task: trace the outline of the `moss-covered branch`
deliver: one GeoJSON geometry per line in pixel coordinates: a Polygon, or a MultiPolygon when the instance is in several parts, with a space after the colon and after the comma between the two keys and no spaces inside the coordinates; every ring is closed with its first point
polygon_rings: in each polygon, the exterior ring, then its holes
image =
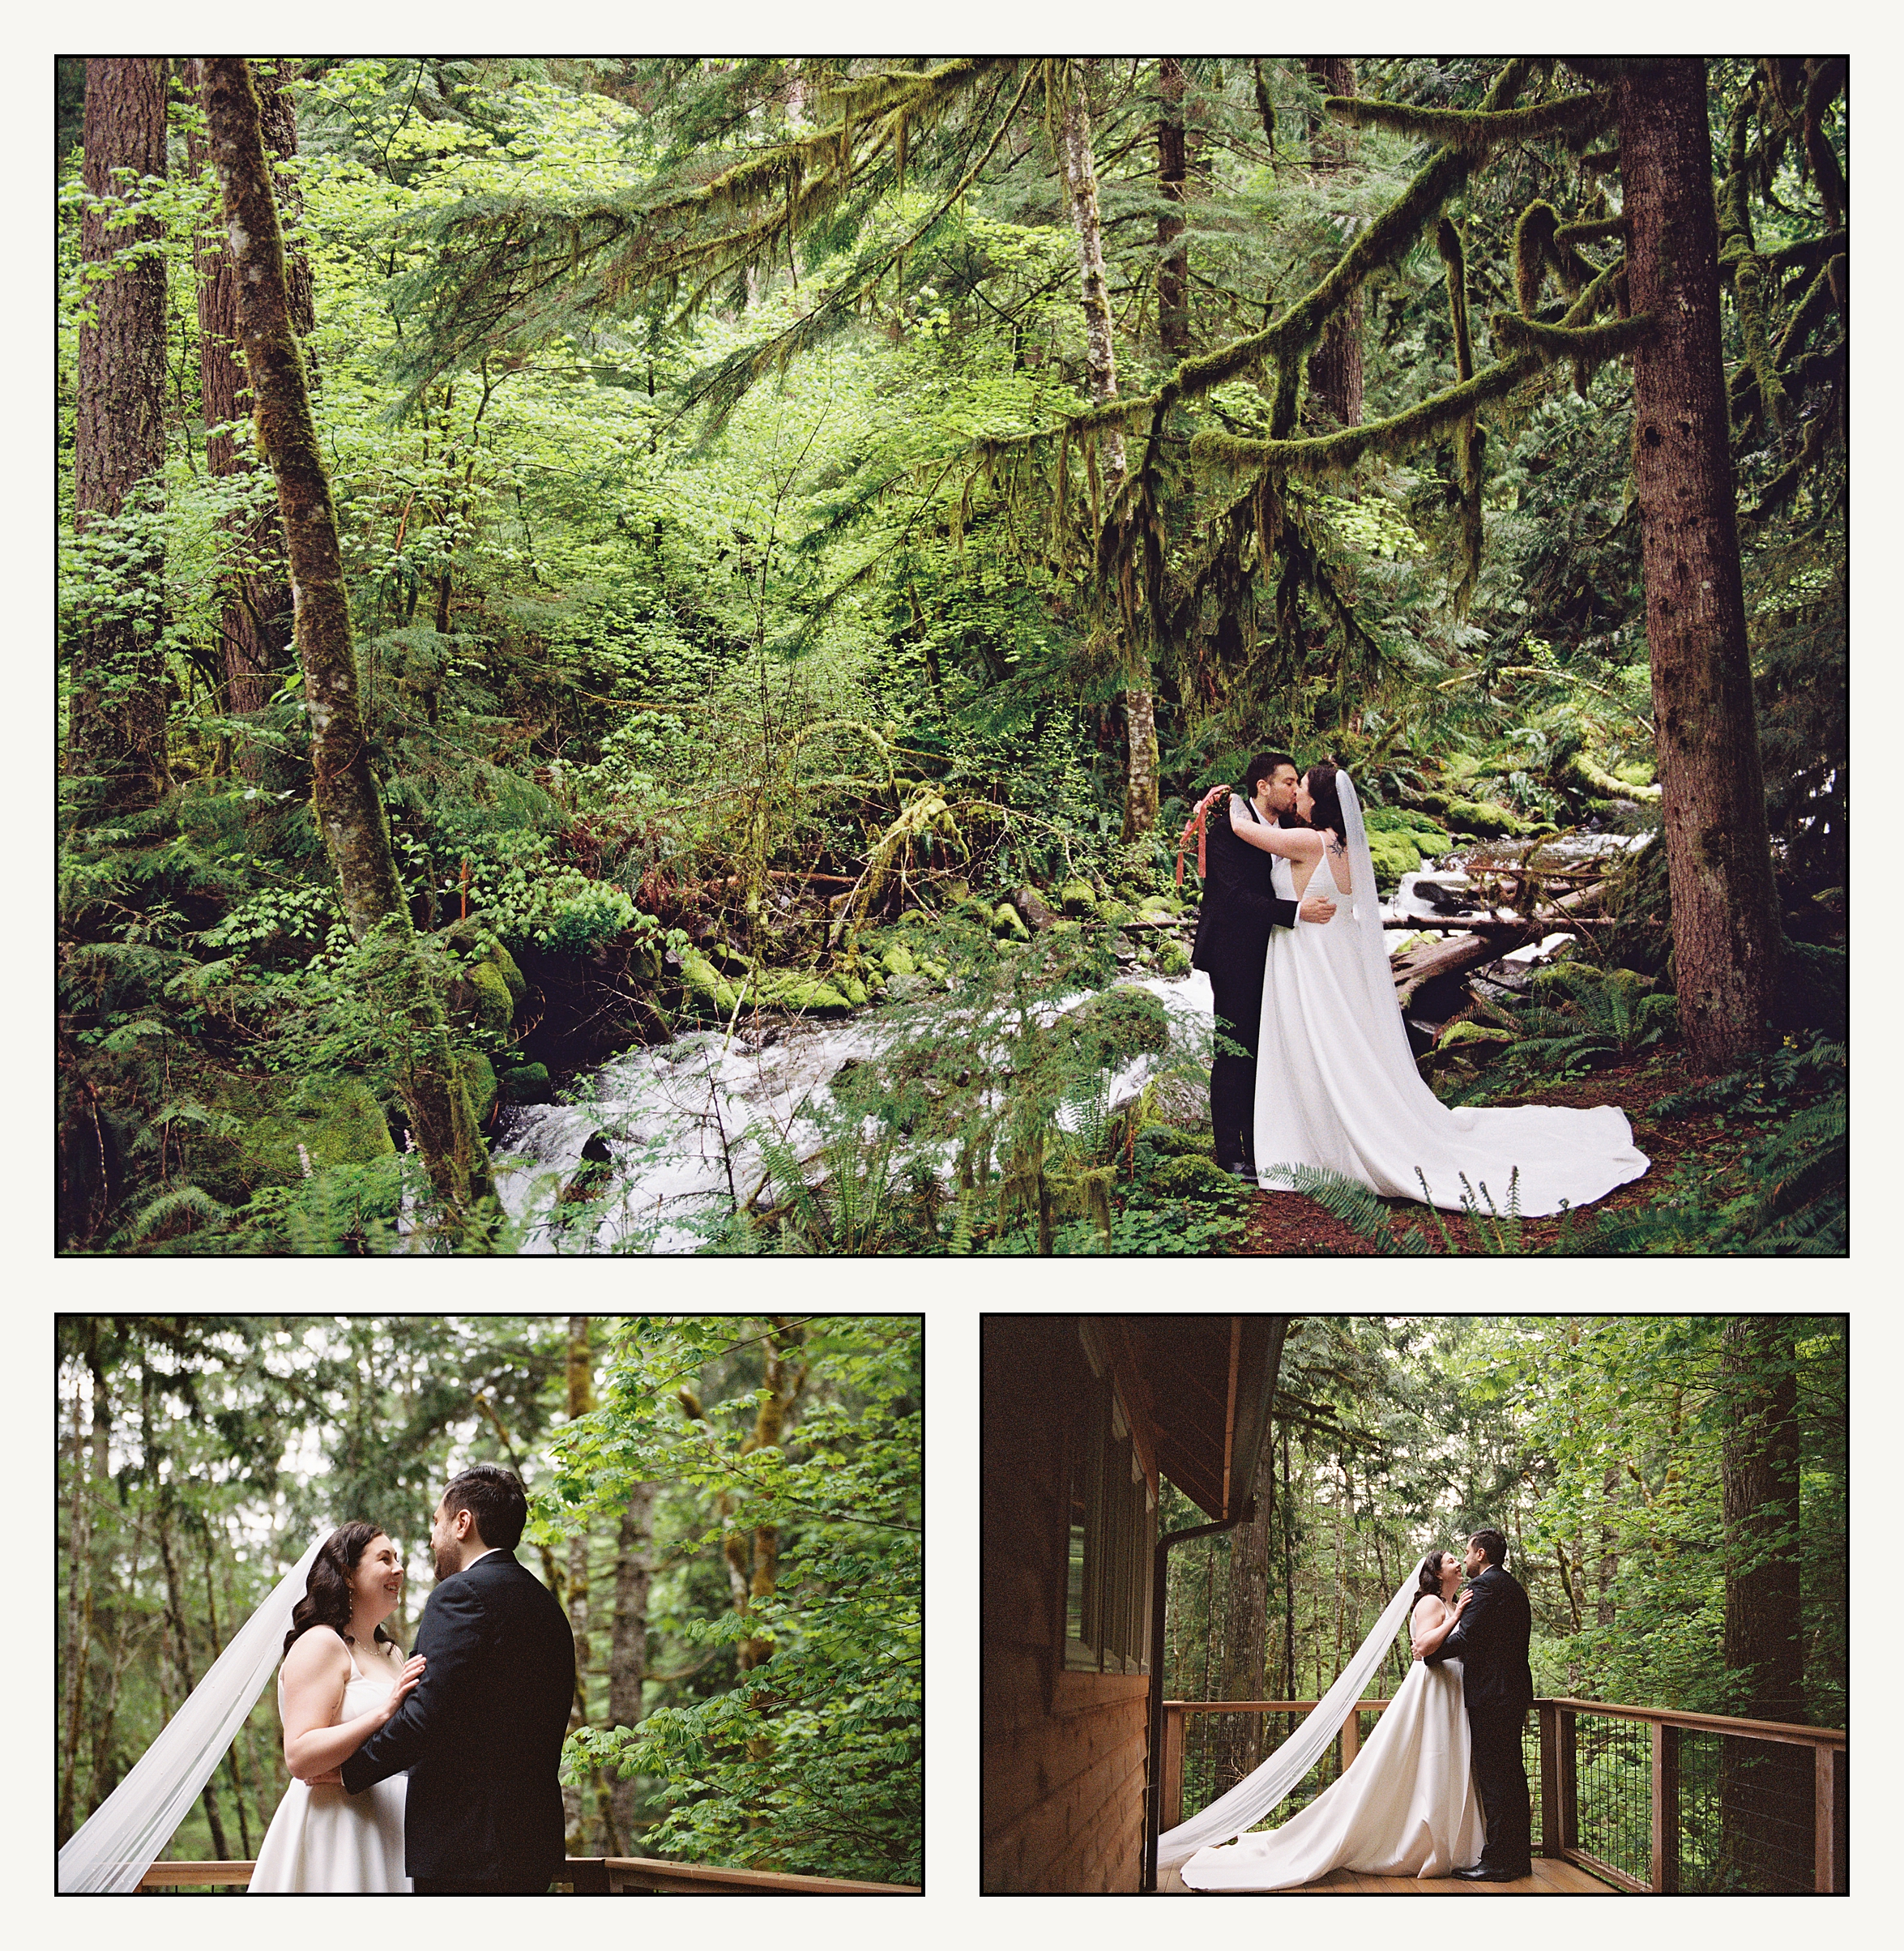
{"type": "Polygon", "coordinates": [[[1517,348],[1536,350],[1549,359],[1565,356],[1595,362],[1631,349],[1649,334],[1653,322],[1649,314],[1607,321],[1596,325],[1574,327],[1543,323],[1513,313],[1496,312],[1489,321],[1496,343],[1517,348]]]}
{"type": "MultiPolygon", "coordinates": [[[[1484,534],[1482,508],[1483,430],[1471,414],[1457,426],[1454,437],[1457,484],[1461,498],[1462,554],[1460,574],[1452,594],[1452,605],[1457,621],[1466,617],[1480,573],[1484,534]]],[[[1449,218],[1443,217],[1437,228],[1437,245],[1446,269],[1451,327],[1455,347],[1458,379],[1465,382],[1474,377],[1474,359],[1466,282],[1465,254],[1458,231],[1449,218]]]]}
{"type": "Polygon", "coordinates": [[[1330,96],[1323,102],[1326,111],[1359,126],[1385,128],[1427,140],[1437,141],[1478,156],[1508,143],[1530,141],[1556,136],[1583,139],[1605,127],[1612,114],[1611,99],[1597,91],[1513,109],[1466,111],[1419,107],[1371,98],[1330,96]]]}
{"type": "Polygon", "coordinates": [[[1747,193],[1748,136],[1754,106],[1749,95],[1735,108],[1728,127],[1728,168],[1719,195],[1720,243],[1719,262],[1723,271],[1729,271],[1747,359],[1753,374],[1761,408],[1770,412],[1782,430],[1791,424],[1792,412],[1769,340],[1765,317],[1765,271],[1754,250],[1747,193]]]}

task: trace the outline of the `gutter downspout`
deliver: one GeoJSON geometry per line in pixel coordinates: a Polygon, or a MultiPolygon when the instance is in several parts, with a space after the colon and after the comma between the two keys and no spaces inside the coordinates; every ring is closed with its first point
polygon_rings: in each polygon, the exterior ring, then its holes
{"type": "Polygon", "coordinates": [[[1235,1518],[1163,1534],[1154,1546],[1153,1584],[1151,1628],[1151,1667],[1148,1705],[1148,1744],[1143,1871],[1140,1893],[1155,1893],[1157,1887],[1159,1840],[1161,1830],[1162,1761],[1161,1750],[1164,1674],[1163,1657],[1168,1550],[1176,1543],[1232,1529],[1254,1518],[1256,1506],[1253,1496],[1235,1518]]]}

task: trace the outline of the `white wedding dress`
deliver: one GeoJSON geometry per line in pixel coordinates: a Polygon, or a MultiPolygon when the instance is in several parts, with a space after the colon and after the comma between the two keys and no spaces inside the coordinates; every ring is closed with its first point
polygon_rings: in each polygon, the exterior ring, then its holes
{"type": "MultiPolygon", "coordinates": [[[[252,1893],[410,1893],[412,1885],[404,1870],[407,1777],[400,1774],[380,1781],[360,1795],[352,1795],[339,1785],[312,1787],[294,1779],[274,1816],[260,1850],[249,1889],[252,1893]]],[[[359,1671],[352,1659],[352,1676],[345,1687],[339,1723],[364,1714],[386,1700],[397,1681],[394,1666],[386,1673],[359,1671]]],[[[278,1681],[280,1714],[283,1714],[282,1670],[278,1681]]]]}
{"type": "MultiPolygon", "coordinates": [[[[1509,1210],[1510,1183],[1517,1168],[1519,1212],[1531,1218],[1586,1206],[1646,1172],[1650,1160],[1634,1147],[1629,1121],[1616,1106],[1450,1108],[1440,1102],[1418,1074],[1395,999],[1361,813],[1348,775],[1337,775],[1352,885],[1347,894],[1335,883],[1325,855],[1308,888],[1335,901],[1330,921],[1272,930],[1266,959],[1255,1104],[1254,1155],[1265,1189],[1289,1189],[1288,1164],[1328,1168],[1384,1196],[1421,1200],[1420,1168],[1434,1206],[1459,1210],[1466,1185],[1481,1211],[1509,1210]]],[[[1296,895],[1291,861],[1273,856],[1273,891],[1286,899],[1296,895]]]]}
{"type": "Polygon", "coordinates": [[[1274,1831],[1243,1835],[1232,1842],[1202,1848],[1180,1867],[1182,1881],[1196,1890],[1274,1890],[1307,1885],[1340,1868],[1382,1876],[1440,1879],[1479,1861],[1486,1837],[1483,1812],[1470,1770],[1470,1731],[1463,1701],[1461,1662],[1454,1659],[1434,1666],[1417,1659],[1348,1770],[1289,1821],[1274,1831]]]}

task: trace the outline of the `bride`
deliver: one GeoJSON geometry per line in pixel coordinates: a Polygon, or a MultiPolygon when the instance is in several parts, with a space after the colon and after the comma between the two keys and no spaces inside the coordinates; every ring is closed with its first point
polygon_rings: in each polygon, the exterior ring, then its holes
{"type": "MultiPolygon", "coordinates": [[[[1198,1849],[1180,1864],[1185,1885],[1198,1890],[1273,1890],[1307,1885],[1340,1868],[1384,1876],[1439,1879],[1479,1860],[1486,1834],[1470,1767],[1470,1736],[1459,1660],[1428,1665],[1424,1656],[1439,1648],[1468,1603],[1454,1598],[1461,1565],[1452,1552],[1434,1550],[1419,1567],[1411,1613],[1414,1659],[1407,1676],[1351,1766],[1304,1809],[1278,1829],[1198,1849]]],[[[1394,1605],[1364,1648],[1380,1657],[1391,1640],[1399,1615],[1394,1605]]],[[[1195,1820],[1161,1839],[1159,1862],[1172,1861],[1173,1838],[1195,1839],[1195,1820]]],[[[1246,1805],[1216,1825],[1220,1834],[1249,1816],[1246,1805]]],[[[1327,1716],[1319,1709],[1326,1740],[1345,1714],[1327,1716]]],[[[1271,1776],[1279,1758],[1274,1756],[1257,1775],[1271,1776]]]]}
{"type": "Polygon", "coordinates": [[[279,1668],[287,1762],[298,1777],[273,1818],[250,1887],[252,1890],[404,1891],[404,1881],[403,1783],[394,1781],[355,1798],[335,1786],[337,1765],[393,1715],[424,1671],[421,1657],[407,1663],[379,1629],[401,1591],[401,1567],[394,1546],[378,1526],[358,1522],[316,1537],[242,1625],[127,1774],[58,1853],[58,1887],[61,1893],[132,1893],[166,1848],[231,1745],[274,1669],[279,1668]]]}
{"type": "Polygon", "coordinates": [[[251,1893],[409,1893],[412,1885],[404,1872],[404,1778],[394,1776],[354,1796],[341,1787],[340,1766],[365,1740],[386,1724],[421,1678],[425,1664],[421,1656],[406,1662],[382,1627],[398,1603],[404,1572],[395,1546],[378,1526],[360,1520],[339,1527],[322,1544],[307,1575],[305,1595],[294,1607],[277,1684],[285,1761],[295,1778],[271,1820],[249,1886],[251,1893]]]}
{"type": "Polygon", "coordinates": [[[1274,893],[1300,900],[1317,873],[1326,873],[1338,899],[1330,921],[1273,931],[1268,949],[1257,1060],[1254,1154],[1266,1188],[1291,1186],[1290,1164],[1330,1168],[1385,1196],[1421,1199],[1421,1173],[1433,1206],[1458,1210],[1468,1193],[1480,1210],[1509,1210],[1511,1185],[1522,1215],[1537,1217],[1588,1204],[1646,1172],[1650,1161],[1635,1148],[1625,1114],[1610,1104],[1585,1110],[1543,1106],[1452,1109],[1439,1101],[1419,1075],[1394,997],[1369,847],[1350,775],[1326,762],[1311,766],[1297,788],[1296,809],[1308,827],[1286,829],[1250,819],[1240,800],[1231,800],[1231,828],[1243,841],[1272,854],[1274,893]]]}

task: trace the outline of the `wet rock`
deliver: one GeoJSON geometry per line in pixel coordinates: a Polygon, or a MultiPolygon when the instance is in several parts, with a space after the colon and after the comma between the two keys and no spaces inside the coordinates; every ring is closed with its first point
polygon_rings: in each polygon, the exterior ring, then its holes
{"type": "Polygon", "coordinates": [[[1074,917],[1088,916],[1095,908],[1097,899],[1095,890],[1087,882],[1075,878],[1065,881],[1057,891],[1064,914],[1074,917]]]}

